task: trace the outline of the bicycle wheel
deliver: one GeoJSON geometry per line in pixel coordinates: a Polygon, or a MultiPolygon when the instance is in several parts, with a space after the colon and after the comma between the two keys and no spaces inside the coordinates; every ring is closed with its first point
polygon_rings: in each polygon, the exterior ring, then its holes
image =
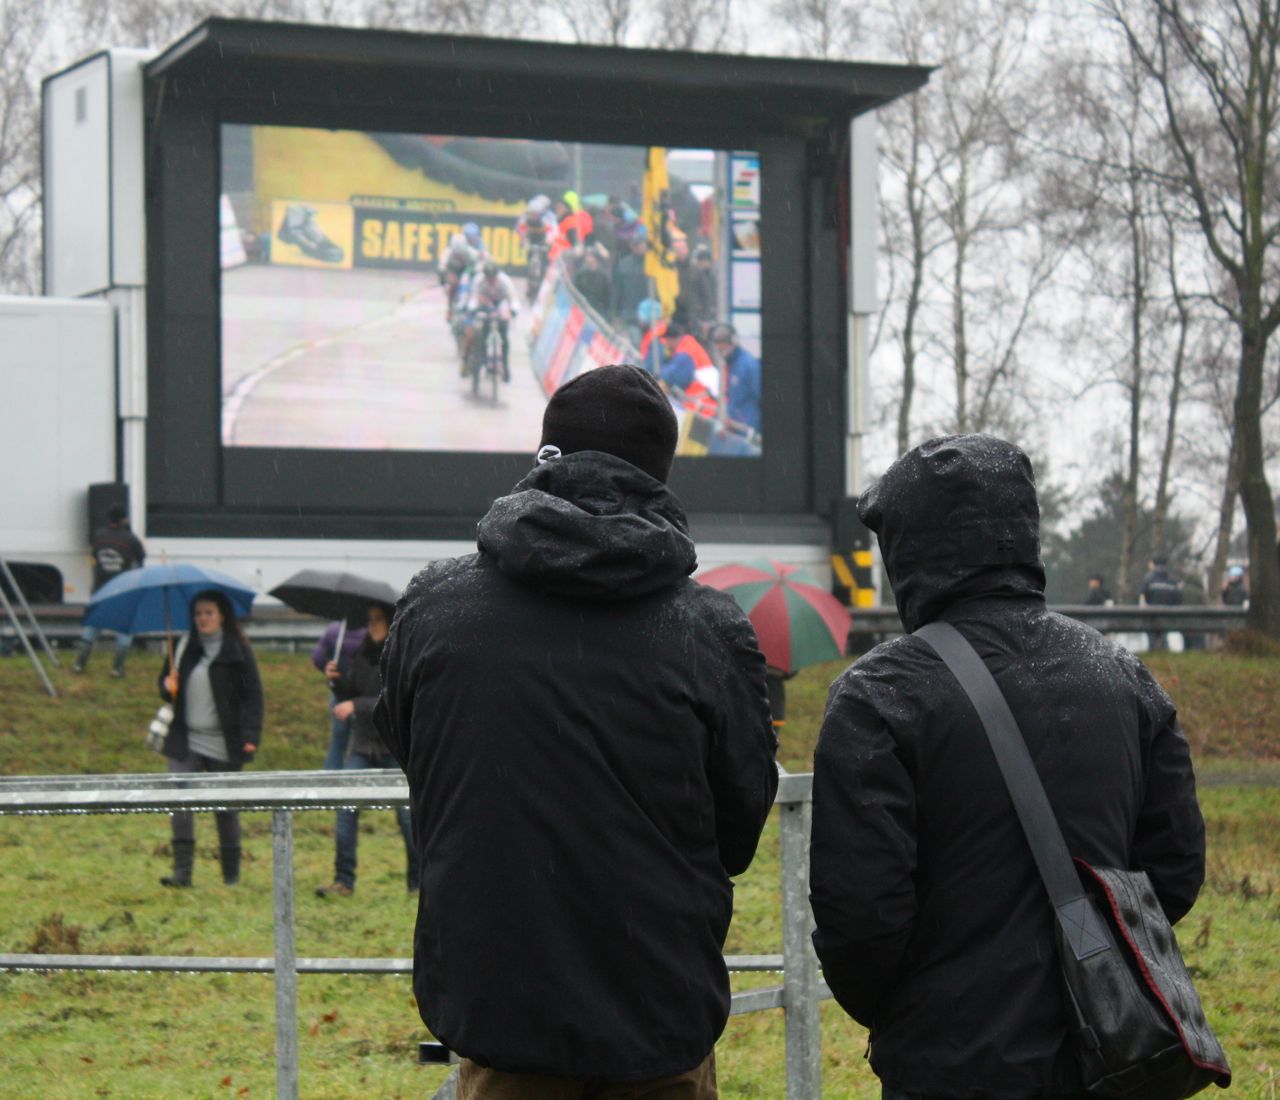
{"type": "MultiPolygon", "coordinates": [[[[481,354],[473,354],[472,357],[471,372],[472,390],[473,396],[478,396],[480,391],[481,376],[486,369],[485,355],[481,354]]],[[[473,353],[478,350],[476,342],[472,344],[473,353]]],[[[477,341],[480,339],[477,335],[477,341]]]]}
{"type": "Polygon", "coordinates": [[[499,381],[503,371],[502,362],[502,343],[500,335],[495,327],[490,333],[486,349],[486,368],[490,381],[490,398],[492,402],[497,403],[499,381]]]}

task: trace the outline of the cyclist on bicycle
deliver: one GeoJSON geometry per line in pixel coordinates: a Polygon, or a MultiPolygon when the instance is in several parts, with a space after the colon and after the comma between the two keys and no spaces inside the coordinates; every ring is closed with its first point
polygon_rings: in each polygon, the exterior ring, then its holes
{"type": "Polygon", "coordinates": [[[525,210],[516,221],[516,232],[528,244],[545,244],[557,232],[557,223],[554,212],[551,207],[551,200],[545,195],[537,195],[528,202],[525,210]]]}
{"type": "Polygon", "coordinates": [[[529,201],[525,210],[516,221],[516,233],[523,242],[528,259],[528,297],[532,302],[544,274],[549,246],[558,234],[558,227],[550,199],[545,195],[538,195],[529,201]]]}
{"type": "Polygon", "coordinates": [[[545,247],[558,231],[557,223],[550,199],[544,195],[538,195],[529,201],[525,210],[516,221],[516,231],[525,243],[526,248],[537,246],[545,247]]]}
{"type": "Polygon", "coordinates": [[[454,233],[450,241],[448,248],[441,257],[439,270],[441,281],[446,289],[446,321],[452,321],[456,305],[463,299],[460,290],[468,271],[479,262],[479,252],[469,243],[464,233],[454,233]]]}
{"type": "Polygon", "coordinates": [[[464,366],[471,364],[470,349],[481,326],[479,314],[483,311],[487,323],[497,325],[502,344],[503,381],[510,382],[509,357],[509,323],[517,308],[514,285],[509,277],[501,271],[494,260],[486,260],[483,265],[480,277],[473,282],[466,309],[467,327],[463,340],[462,353],[464,366]]]}

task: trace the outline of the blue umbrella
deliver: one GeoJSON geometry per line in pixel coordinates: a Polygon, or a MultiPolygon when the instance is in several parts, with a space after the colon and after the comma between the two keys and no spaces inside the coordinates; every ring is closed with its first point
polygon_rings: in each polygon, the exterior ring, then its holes
{"type": "Polygon", "coordinates": [[[204,590],[217,589],[225,593],[238,617],[249,615],[256,593],[241,582],[223,573],[189,564],[168,562],[146,566],[123,573],[103,585],[91,598],[86,608],[84,624],[127,634],[189,629],[191,625],[189,607],[194,596],[204,590]]]}

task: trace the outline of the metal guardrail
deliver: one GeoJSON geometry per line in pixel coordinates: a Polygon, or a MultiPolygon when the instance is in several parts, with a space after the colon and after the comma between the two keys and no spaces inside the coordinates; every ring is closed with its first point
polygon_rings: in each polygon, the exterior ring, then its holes
{"type": "Polygon", "coordinates": [[[1058,605],[1051,610],[1085,623],[1104,633],[1159,632],[1208,633],[1220,633],[1245,628],[1248,611],[1239,607],[1197,606],[1163,607],[1058,605]]]}
{"type": "MultiPolygon", "coordinates": [[[[1220,634],[1246,626],[1247,610],[1236,607],[1198,606],[1164,607],[1059,605],[1051,609],[1087,624],[1104,633],[1165,633],[1220,634]]],[[[283,607],[267,606],[255,609],[252,616],[243,623],[252,643],[294,647],[315,645],[328,624],[318,619],[304,616],[283,607]]],[[[35,605],[33,609],[37,621],[50,639],[65,643],[79,639],[83,607],[76,605],[35,605]]],[[[853,609],[853,629],[855,633],[893,635],[903,632],[897,609],[892,606],[853,609]]]]}
{"type": "MultiPolygon", "coordinates": [[[[294,648],[314,646],[329,624],[321,619],[302,615],[282,606],[264,606],[254,609],[252,616],[243,622],[245,632],[252,643],[294,648]]],[[[84,605],[69,604],[61,605],[44,604],[31,607],[36,619],[44,633],[50,640],[63,645],[73,644],[79,640],[82,628],[84,605]]],[[[160,639],[162,635],[138,635],[160,639]]],[[[6,633],[0,620],[0,635],[6,633]]]]}
{"type": "MultiPolygon", "coordinates": [[[[274,953],[269,957],[127,956],[30,954],[0,954],[0,970],[272,973],[275,977],[277,1098],[298,1100],[297,1004],[296,981],[298,974],[412,974],[412,959],[340,958],[298,958],[296,953],[292,814],[316,810],[389,808],[409,802],[404,774],[394,770],[347,771],[119,775],[23,776],[0,778],[0,816],[107,814],[222,810],[263,811],[272,813],[274,953]]],[[[820,975],[810,940],[812,919],[807,899],[812,776],[783,774],[779,784],[783,953],[725,956],[730,971],[782,972],[782,985],[733,993],[731,1015],[781,1008],[785,1019],[787,1100],[819,1100],[821,1093],[819,1001],[831,996],[820,975]]],[[[437,1100],[452,1098],[456,1084],[456,1070],[436,1093],[437,1100]]]]}
{"type": "MultiPolygon", "coordinates": [[[[1244,628],[1248,611],[1237,607],[1192,606],[1170,607],[1055,605],[1051,610],[1091,626],[1103,633],[1194,633],[1217,634],[1244,628]]],[[[902,634],[902,626],[896,608],[882,607],[854,609],[852,631],[857,632],[888,634],[902,634]]]]}

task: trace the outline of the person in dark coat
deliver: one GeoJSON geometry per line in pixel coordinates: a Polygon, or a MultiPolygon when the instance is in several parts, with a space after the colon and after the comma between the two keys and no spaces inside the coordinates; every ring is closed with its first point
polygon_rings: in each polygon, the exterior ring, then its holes
{"type": "MultiPolygon", "coordinates": [[[[108,510],[107,524],[92,532],[90,544],[93,563],[92,588],[95,592],[109,581],[144,564],[146,557],[144,546],[130,528],[125,509],[118,504],[108,510]]],[[[72,669],[75,674],[85,672],[95,642],[103,628],[87,625],[83,627],[72,669]]],[[[111,673],[116,679],[124,676],[126,662],[132,643],[132,634],[115,633],[115,652],[111,673]]]]}
{"type": "Polygon", "coordinates": [[[717,280],[710,249],[706,244],[700,244],[694,249],[691,263],[684,273],[681,281],[680,300],[687,312],[691,329],[700,341],[706,341],[718,310],[718,295],[717,280]]]}
{"type": "MultiPolygon", "coordinates": [[[[1148,561],[1148,569],[1139,592],[1140,603],[1144,606],[1182,606],[1184,597],[1182,586],[1169,572],[1167,558],[1161,555],[1153,555],[1148,561]]],[[[1148,633],[1148,648],[1153,651],[1163,651],[1168,649],[1167,633],[1162,631],[1148,633]]]]}
{"type": "MultiPolygon", "coordinates": [[[[350,657],[327,662],[325,672],[336,700],[331,712],[336,721],[351,722],[351,737],[343,767],[349,769],[392,768],[398,765],[387,749],[374,724],[373,714],[381,688],[379,664],[388,633],[391,608],[374,604],[369,610],[363,641],[350,657]]],[[[353,894],[356,880],[359,810],[337,810],[335,827],[335,871],[332,883],[315,889],[316,896],[348,897],[353,894]]],[[[406,883],[409,891],[416,891],[419,884],[418,862],[408,806],[398,806],[395,810],[396,820],[404,841],[407,859],[406,883]]]]}
{"type": "Polygon", "coordinates": [[[593,247],[585,250],[582,260],[582,265],[572,279],[575,287],[595,312],[603,318],[607,315],[610,301],[610,282],[608,273],[602,265],[600,253],[593,247]]]}
{"type": "Polygon", "coordinates": [[[763,661],[750,624],[731,597],[690,580],[697,559],[681,504],[665,483],[678,439],[675,416],[652,376],[633,366],[607,366],[584,373],[556,391],[546,407],[538,465],[479,523],[479,554],[431,564],[414,578],[400,602],[383,661],[384,687],[377,715],[384,739],[407,772],[424,873],[415,944],[415,993],[430,1032],[461,1055],[460,1097],[578,1097],[606,1083],[636,1083],[636,1096],[714,1098],[714,1045],[727,1020],[731,996],[722,951],[733,908],[732,882],[751,862],[778,783],[763,661]]]}
{"type": "Polygon", "coordinates": [[[1111,592],[1105,587],[1105,578],[1100,574],[1093,574],[1088,577],[1088,588],[1083,602],[1083,606],[1109,606],[1114,602],[1111,592]]]}
{"type": "MultiPolygon", "coordinates": [[[[223,591],[212,589],[198,593],[191,602],[192,631],[179,645],[174,671],[167,656],[159,678],[160,697],[173,706],[174,715],[164,745],[170,773],[236,772],[253,756],[261,743],[264,703],[261,681],[253,652],[239,627],[231,603],[223,591]]],[[[191,887],[195,845],[194,816],[187,810],[171,814],[173,873],[160,879],[163,886],[191,887]]],[[[241,860],[241,835],[238,811],[215,811],[223,883],[238,884],[241,860]]]]}
{"type": "Polygon", "coordinates": [[[1248,605],[1249,599],[1249,591],[1245,580],[1244,569],[1237,564],[1228,568],[1227,579],[1222,588],[1221,597],[1224,606],[1244,607],[1248,605]]]}
{"type": "MultiPolygon", "coordinates": [[[[959,685],[930,646],[908,634],[878,646],[843,673],[832,687],[815,757],[811,881],[816,946],[826,980],[843,1009],[870,1029],[870,1058],[886,1099],[1084,1097],[1060,983],[1051,906],[980,721],[959,685]]],[[[940,619],[953,624],[985,660],[1017,720],[1072,854],[1095,864],[1145,870],[1171,922],[1189,911],[1203,882],[1205,841],[1189,750],[1171,701],[1140,661],[1090,627],[1046,610],[1035,485],[1029,460],[1013,445],[987,436],[965,435],[931,440],[900,458],[858,502],[858,515],[876,535],[905,630],[940,619]]]]}
{"type": "Polygon", "coordinates": [[[626,251],[617,261],[611,287],[610,312],[615,322],[625,327],[632,344],[638,348],[643,331],[637,317],[637,309],[649,296],[649,279],[645,271],[645,257],[647,249],[647,237],[643,224],[639,224],[636,232],[626,251]]]}
{"type": "Polygon", "coordinates": [[[340,719],[333,715],[333,710],[339,702],[332,689],[333,676],[328,673],[329,666],[335,661],[335,653],[341,637],[341,651],[337,657],[340,663],[344,660],[349,662],[365,640],[366,632],[362,629],[343,629],[342,622],[333,622],[326,629],[312,651],[312,663],[321,674],[325,676],[329,686],[330,741],[322,767],[326,770],[342,770],[345,764],[353,721],[351,717],[340,719]]]}

